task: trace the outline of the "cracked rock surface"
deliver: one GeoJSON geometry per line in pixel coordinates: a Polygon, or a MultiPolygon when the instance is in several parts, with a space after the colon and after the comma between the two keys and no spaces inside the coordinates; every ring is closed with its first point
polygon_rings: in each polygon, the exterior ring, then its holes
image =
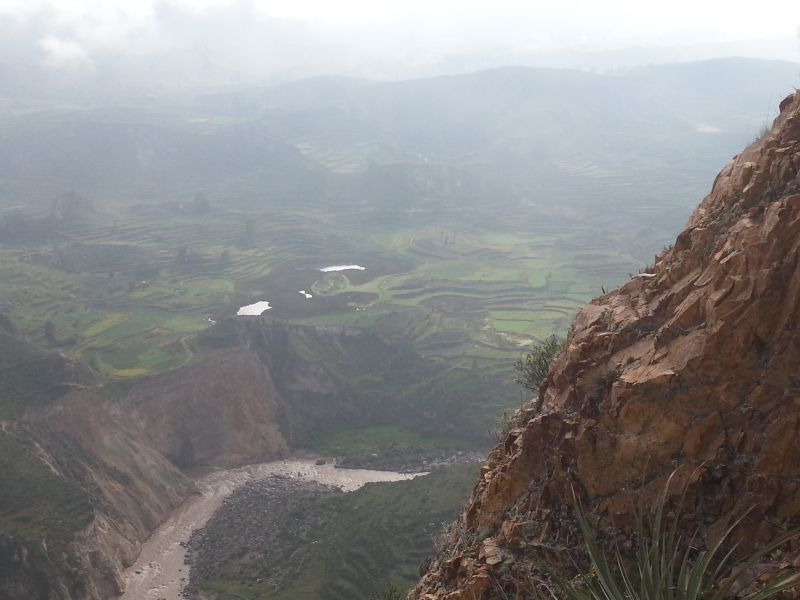
{"type": "MultiPolygon", "coordinates": [[[[536,401],[518,411],[509,435],[490,453],[447,549],[441,553],[410,595],[409,599],[476,600],[510,597],[532,585],[538,568],[545,562],[570,568],[573,553],[582,543],[574,518],[573,489],[604,539],[629,547],[634,503],[652,504],[674,471],[670,495],[689,490],[681,522],[688,532],[700,528],[704,539],[714,539],[747,512],[738,534],[744,550],[775,537],[800,517],[800,193],[800,91],[783,100],[774,127],[727,164],[673,246],[661,252],[651,267],[619,289],[594,300],[576,317],[564,350],[554,363],[536,401]]],[[[777,561],[784,567],[797,562],[795,547],[777,561]]]]}

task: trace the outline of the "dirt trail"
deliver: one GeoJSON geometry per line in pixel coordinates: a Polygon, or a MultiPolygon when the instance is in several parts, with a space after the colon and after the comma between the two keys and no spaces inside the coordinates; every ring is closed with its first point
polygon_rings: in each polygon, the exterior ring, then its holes
{"type": "Polygon", "coordinates": [[[194,353],[187,341],[188,338],[195,334],[189,334],[184,336],[179,340],[182,347],[186,354],[186,356],[181,366],[187,366],[194,357],[194,353]]]}
{"type": "Polygon", "coordinates": [[[121,600],[181,600],[181,592],[188,579],[189,566],[184,564],[185,552],[184,546],[195,529],[203,527],[227,496],[246,482],[279,474],[341,487],[345,491],[352,491],[369,482],[407,480],[419,474],[405,474],[394,472],[357,469],[336,469],[332,464],[316,465],[312,459],[289,459],[228,470],[216,471],[197,480],[196,484],[201,493],[188,499],[157,529],[144,545],[136,563],[125,572],[126,590],[121,600]]]}

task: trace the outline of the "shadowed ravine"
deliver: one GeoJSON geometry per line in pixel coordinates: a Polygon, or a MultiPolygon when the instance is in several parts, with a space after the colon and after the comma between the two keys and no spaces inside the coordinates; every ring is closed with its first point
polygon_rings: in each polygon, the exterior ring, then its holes
{"type": "Polygon", "coordinates": [[[125,592],[121,598],[125,600],[161,599],[170,600],[179,600],[185,584],[188,580],[189,566],[184,564],[186,544],[194,530],[203,526],[231,493],[247,482],[278,474],[340,487],[345,491],[352,491],[370,482],[394,481],[410,479],[420,474],[405,474],[394,472],[357,469],[336,469],[332,464],[320,465],[309,459],[291,459],[258,464],[234,469],[217,471],[202,477],[195,482],[200,493],[190,498],[176,510],[153,534],[143,546],[137,561],[125,573],[125,592]]]}

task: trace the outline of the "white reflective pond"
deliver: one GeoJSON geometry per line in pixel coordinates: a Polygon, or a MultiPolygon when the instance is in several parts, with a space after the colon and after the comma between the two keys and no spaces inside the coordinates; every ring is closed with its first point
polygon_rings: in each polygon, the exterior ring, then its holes
{"type": "Polygon", "coordinates": [[[270,303],[267,301],[260,301],[253,304],[242,306],[237,312],[237,316],[258,316],[267,310],[271,309],[270,303]]]}
{"type": "Polygon", "coordinates": [[[362,266],[355,264],[349,265],[336,265],[320,268],[319,271],[327,273],[328,272],[332,272],[350,270],[365,270],[366,268],[362,266]]]}

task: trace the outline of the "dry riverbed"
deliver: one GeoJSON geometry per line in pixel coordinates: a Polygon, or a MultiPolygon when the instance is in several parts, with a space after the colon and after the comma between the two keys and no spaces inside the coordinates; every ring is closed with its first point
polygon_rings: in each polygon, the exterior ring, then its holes
{"type": "Polygon", "coordinates": [[[190,498],[173,513],[153,534],[142,547],[141,553],[135,564],[125,572],[126,588],[122,600],[181,600],[181,592],[189,579],[188,566],[184,564],[186,553],[185,547],[194,531],[204,526],[227,497],[246,483],[277,475],[339,487],[344,491],[352,491],[370,482],[397,481],[411,478],[419,474],[407,474],[388,471],[377,471],[361,469],[336,469],[333,464],[317,465],[310,459],[288,459],[227,470],[216,471],[200,478],[196,482],[200,494],[190,498]]]}

